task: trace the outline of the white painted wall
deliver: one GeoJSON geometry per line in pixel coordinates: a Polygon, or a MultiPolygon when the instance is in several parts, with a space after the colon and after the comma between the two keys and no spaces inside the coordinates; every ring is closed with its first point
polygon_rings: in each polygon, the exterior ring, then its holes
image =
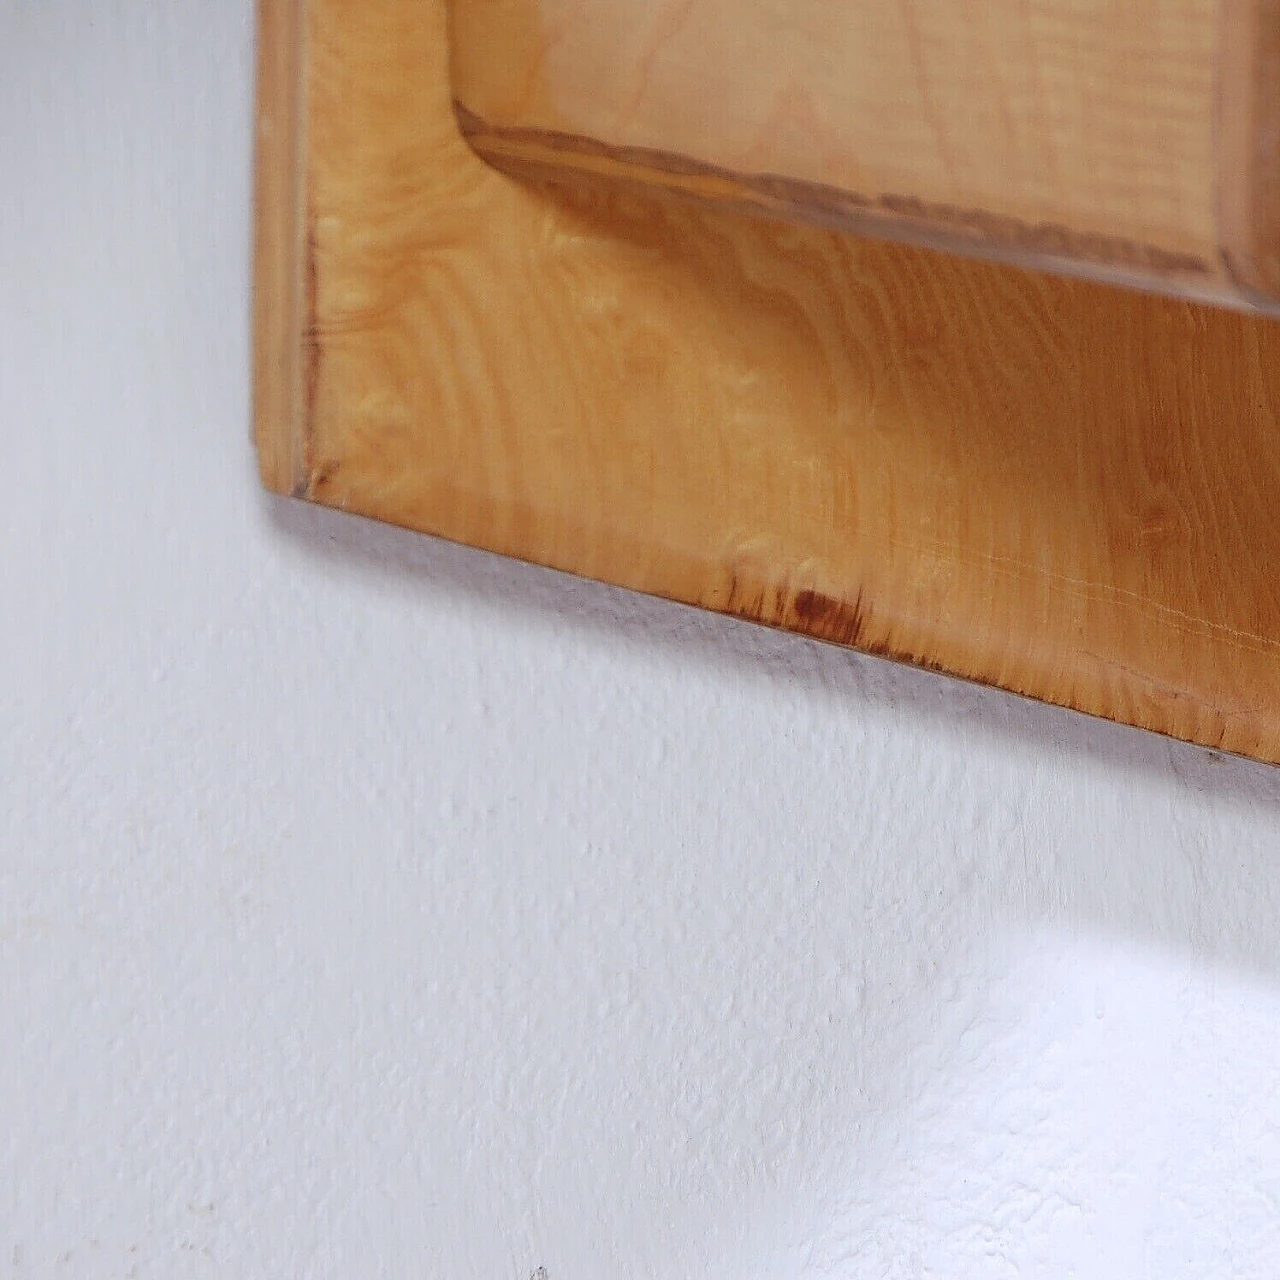
{"type": "Polygon", "coordinates": [[[264,496],[256,489],[247,423],[251,11],[247,0],[0,0],[0,1276],[250,1277],[641,1278],[1276,1277],[1280,1256],[1280,773],[264,496]]]}

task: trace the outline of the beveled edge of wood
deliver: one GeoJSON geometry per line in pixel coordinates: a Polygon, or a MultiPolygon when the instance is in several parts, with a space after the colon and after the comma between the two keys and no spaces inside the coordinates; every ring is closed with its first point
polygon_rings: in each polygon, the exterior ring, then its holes
{"type": "Polygon", "coordinates": [[[1003,264],[1208,304],[1280,315],[1280,279],[1275,290],[1249,287],[1228,264],[1226,252],[1206,259],[1115,236],[1083,233],[1055,223],[1031,223],[980,209],[926,203],[915,197],[888,195],[872,198],[838,188],[767,173],[740,173],[657,150],[609,145],[587,137],[542,129],[491,124],[455,97],[454,110],[462,136],[483,161],[514,178],[563,185],[603,181],[644,194],[658,193],[742,214],[802,223],[868,238],[898,242],[1003,264]]]}
{"type": "Polygon", "coordinates": [[[1273,305],[1280,296],[1280,0],[1223,0],[1221,47],[1219,62],[1219,193],[1220,251],[1224,270],[1246,298],[1258,305],[1273,305]]]}
{"type": "Polygon", "coordinates": [[[1083,233],[1055,223],[1031,223],[980,209],[925,202],[916,197],[888,195],[872,198],[833,186],[767,173],[738,172],[655,149],[607,145],[589,137],[543,129],[493,125],[455,98],[454,107],[460,130],[474,150],[496,168],[545,181],[561,170],[634,185],[651,192],[654,188],[721,206],[886,239],[905,240],[928,248],[988,258],[1051,264],[1059,272],[1094,270],[1130,280],[1148,272],[1194,280],[1213,274],[1214,264],[1194,255],[1176,253],[1120,237],[1083,233]]]}
{"type": "Polygon", "coordinates": [[[283,494],[299,495],[305,490],[307,410],[307,351],[313,344],[309,335],[308,241],[306,223],[306,111],[305,0],[258,0],[258,27],[253,294],[253,416],[260,474],[265,487],[283,494]]]}

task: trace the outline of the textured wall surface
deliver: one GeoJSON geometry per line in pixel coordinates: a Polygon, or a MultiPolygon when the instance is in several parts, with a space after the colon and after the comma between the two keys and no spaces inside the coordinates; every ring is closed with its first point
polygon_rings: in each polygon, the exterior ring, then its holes
{"type": "Polygon", "coordinates": [[[249,0],[0,0],[0,1276],[410,1276],[526,1280],[743,1278],[1276,1277],[1280,1254],[1280,772],[263,496],[247,439],[249,177],[252,29],[249,0]]]}

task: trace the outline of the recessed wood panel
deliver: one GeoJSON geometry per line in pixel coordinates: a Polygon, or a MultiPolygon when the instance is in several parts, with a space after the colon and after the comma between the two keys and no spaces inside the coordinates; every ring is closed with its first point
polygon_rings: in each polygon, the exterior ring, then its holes
{"type": "Polygon", "coordinates": [[[926,242],[1241,305],[1280,301],[1275,255],[1280,119],[1275,57],[1280,39],[1278,0],[731,0],[453,0],[453,76],[464,127],[484,157],[515,172],[610,177],[711,201],[926,242]]]}

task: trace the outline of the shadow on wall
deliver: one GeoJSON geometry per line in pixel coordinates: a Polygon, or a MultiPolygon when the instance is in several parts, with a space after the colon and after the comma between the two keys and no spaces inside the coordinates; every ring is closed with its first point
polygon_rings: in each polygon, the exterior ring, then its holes
{"type": "MultiPolygon", "coordinates": [[[[847,1275],[849,1237],[883,1210],[877,1180],[908,1196],[921,1126],[936,1145],[1031,1141],[1004,1126],[1009,1097],[984,1079],[1031,1074],[1037,1082],[1019,1125],[1041,1133],[1073,1069],[1059,1042],[1069,1032],[1033,1005],[1075,966],[1136,1015],[1117,1066],[1099,1048],[1093,1070],[1144,1071],[1143,991],[1160,993],[1166,1029],[1181,1007],[1158,974],[1133,987],[1124,964],[1095,958],[1138,950],[1184,972],[1235,973],[1242,982],[1280,982],[1280,771],[955,681],[299,504],[266,497],[275,531],[340,578],[374,579],[447,615],[470,614],[481,633],[505,627],[571,652],[588,680],[617,668],[617,703],[586,729],[582,759],[548,762],[559,822],[518,847],[437,848],[434,911],[470,914],[468,953],[445,960],[430,1016],[505,1048],[480,1076],[465,1059],[446,1067],[445,1093],[516,1170],[583,1169],[604,1216],[594,1227],[562,1224],[516,1171],[493,1193],[535,1200],[539,1247],[577,1239],[585,1252],[547,1264],[549,1275],[582,1273],[607,1251],[611,1208],[649,1195],[657,1207],[649,1261],[632,1259],[628,1274],[657,1273],[681,1256],[700,1274],[727,1274],[763,1256],[804,1273],[802,1241],[831,1255],[813,1273],[847,1275]],[[633,779],[631,796],[599,796],[600,780],[625,776],[636,737],[671,739],[633,779]],[[972,1133],[936,1098],[964,1088],[972,1133]],[[1033,1039],[1012,1049],[1000,1038],[1024,1023],[1033,1039]],[[711,754],[719,786],[697,781],[711,754]]],[[[1041,1174],[1073,1135],[1059,1133],[1007,1177],[1011,1187],[1041,1174]]],[[[536,722],[541,706],[510,711],[536,722]]],[[[1117,1033],[1098,1012],[1099,1036],[1117,1033]]]]}
{"type": "MultiPolygon", "coordinates": [[[[1176,782],[1205,800],[1266,807],[1280,821],[1280,766],[1266,765],[1003,692],[743,621],[584,579],[317,506],[263,494],[275,531],[314,556],[366,574],[393,578],[416,592],[463,596],[494,612],[496,621],[512,613],[550,625],[567,625],[632,645],[656,646],[688,663],[740,679],[797,684],[813,692],[888,708],[906,702],[922,716],[1003,742],[1016,751],[1033,750],[1098,762],[1124,776],[1176,782]],[[854,678],[873,671],[873,679],[854,678]]],[[[1275,853],[1280,864],[1280,825],[1275,853]]]]}

